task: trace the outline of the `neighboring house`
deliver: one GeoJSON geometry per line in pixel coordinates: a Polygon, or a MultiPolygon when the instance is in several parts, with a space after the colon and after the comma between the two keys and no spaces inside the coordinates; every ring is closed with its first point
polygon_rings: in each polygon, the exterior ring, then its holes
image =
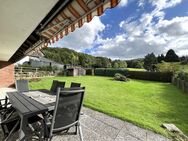
{"type": "Polygon", "coordinates": [[[39,57],[29,56],[29,61],[28,61],[22,64],[27,64],[32,66],[33,67],[45,67],[49,66],[52,67],[56,67],[60,69],[63,69],[64,67],[64,65],[53,61],[49,59],[43,57],[39,57]]]}
{"type": "Polygon", "coordinates": [[[59,69],[63,69],[64,67],[64,65],[56,62],[52,60],[45,58],[43,53],[40,51],[41,52],[36,52],[30,56],[27,56],[23,58],[23,59],[16,63],[17,64],[27,64],[31,66],[36,68],[41,67],[48,67],[46,66],[53,67],[57,67],[59,69]]]}

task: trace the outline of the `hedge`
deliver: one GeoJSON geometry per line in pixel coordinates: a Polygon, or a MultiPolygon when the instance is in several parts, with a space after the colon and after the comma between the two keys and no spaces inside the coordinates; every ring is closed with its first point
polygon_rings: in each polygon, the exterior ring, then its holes
{"type": "Polygon", "coordinates": [[[119,73],[124,75],[128,77],[129,78],[136,79],[147,80],[154,81],[167,82],[171,82],[172,77],[173,73],[167,72],[155,72],[139,71],[130,71],[126,69],[112,69],[100,68],[96,68],[94,72],[96,76],[108,76],[112,77],[116,74],[114,73],[119,73]]]}

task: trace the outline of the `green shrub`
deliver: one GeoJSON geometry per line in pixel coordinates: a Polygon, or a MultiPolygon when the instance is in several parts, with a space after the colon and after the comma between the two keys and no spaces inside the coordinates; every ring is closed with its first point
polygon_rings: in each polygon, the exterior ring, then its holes
{"type": "Polygon", "coordinates": [[[114,79],[118,81],[126,81],[124,82],[128,81],[127,77],[119,73],[117,73],[114,75],[114,79]]]}
{"type": "Polygon", "coordinates": [[[188,81],[188,73],[181,71],[179,72],[177,72],[174,76],[182,80],[188,81]]]}
{"type": "Polygon", "coordinates": [[[96,70],[95,68],[94,74],[98,76],[108,76],[115,77],[113,76],[117,73],[119,73],[126,76],[128,71],[127,69],[122,69],[108,68],[97,68],[96,70]]]}
{"type": "Polygon", "coordinates": [[[167,82],[171,82],[171,80],[173,73],[169,72],[156,72],[140,71],[129,71],[126,69],[109,69],[101,68],[99,69],[95,69],[95,75],[100,76],[108,76],[112,77],[117,73],[119,73],[126,76],[127,77],[134,79],[146,80],[155,81],[167,82]]]}

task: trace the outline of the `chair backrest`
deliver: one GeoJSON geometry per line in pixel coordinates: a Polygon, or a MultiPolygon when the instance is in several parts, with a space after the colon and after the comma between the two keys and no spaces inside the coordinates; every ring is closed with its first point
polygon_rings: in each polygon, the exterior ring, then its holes
{"type": "Polygon", "coordinates": [[[81,85],[81,83],[79,83],[71,82],[70,88],[71,86],[71,88],[74,87],[80,87],[81,85]]]}
{"type": "Polygon", "coordinates": [[[53,80],[52,85],[50,91],[52,91],[55,95],[57,92],[58,87],[63,88],[65,87],[65,82],[62,82],[57,80],[53,80]]]}
{"type": "Polygon", "coordinates": [[[81,87],[83,88],[71,89],[62,89],[58,88],[55,107],[53,115],[52,123],[50,132],[50,136],[53,134],[51,133],[59,132],[69,128],[70,127],[78,123],[83,100],[85,89],[85,87],[81,87]]]}
{"type": "MultiPolygon", "coordinates": [[[[61,87],[59,88],[64,88],[65,86],[65,82],[58,81],[58,82],[57,88],[61,87]]],[[[56,92],[57,92],[57,91],[56,90],[56,92]]]]}
{"type": "Polygon", "coordinates": [[[52,85],[50,91],[54,92],[58,92],[57,91],[58,80],[53,80],[52,85]]]}
{"type": "Polygon", "coordinates": [[[16,88],[18,92],[28,92],[29,90],[28,80],[16,80],[16,88]]]}

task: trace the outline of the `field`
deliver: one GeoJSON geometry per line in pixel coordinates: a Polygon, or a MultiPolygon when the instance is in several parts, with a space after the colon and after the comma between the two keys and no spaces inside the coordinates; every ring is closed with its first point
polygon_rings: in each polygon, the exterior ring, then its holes
{"type": "Polygon", "coordinates": [[[188,135],[188,96],[182,92],[174,86],[168,83],[164,83],[148,81],[136,80],[132,80],[128,82],[124,82],[114,81],[113,78],[109,77],[85,76],[80,77],[62,77],[44,78],[38,82],[30,82],[30,89],[38,89],[43,88],[50,89],[52,80],[58,80],[66,82],[66,87],[69,87],[70,82],[79,82],[86,87],[86,93],[84,103],[84,105],[91,108],[115,117],[131,122],[144,128],[146,128],[165,135],[169,135],[167,133],[161,126],[162,123],[173,123],[179,128],[186,134],[188,135]]]}

